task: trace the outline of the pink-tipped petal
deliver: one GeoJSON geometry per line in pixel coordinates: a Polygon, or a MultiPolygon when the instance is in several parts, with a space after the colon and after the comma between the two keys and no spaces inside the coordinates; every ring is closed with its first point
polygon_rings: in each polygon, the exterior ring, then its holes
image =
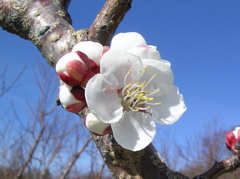
{"type": "Polygon", "coordinates": [[[76,80],[80,82],[82,82],[87,74],[89,73],[89,69],[84,65],[85,64],[77,60],[73,60],[69,62],[66,65],[66,71],[69,76],[76,80]]]}
{"type": "Polygon", "coordinates": [[[100,72],[100,68],[94,61],[90,60],[90,65],[89,63],[91,71],[95,74],[101,73],[100,72]]]}
{"type": "Polygon", "coordinates": [[[74,86],[79,85],[82,83],[78,81],[67,75],[63,72],[59,72],[58,75],[61,80],[65,83],[70,86],[74,86]]]}
{"type": "Polygon", "coordinates": [[[68,105],[67,107],[66,105],[66,110],[73,113],[79,113],[80,112],[87,106],[85,101],[80,101],[80,102],[68,105]]]}
{"type": "Polygon", "coordinates": [[[235,144],[237,140],[233,132],[232,131],[228,131],[226,134],[225,138],[226,142],[226,147],[230,150],[232,150],[233,149],[235,144]]]}
{"type": "Polygon", "coordinates": [[[99,65],[101,57],[102,57],[103,51],[103,47],[100,43],[89,41],[83,41],[81,42],[80,42],[73,47],[72,52],[80,51],[85,54],[86,54],[88,58],[92,60],[98,65],[99,65]]]}
{"type": "Polygon", "coordinates": [[[240,129],[238,129],[238,133],[237,140],[240,140],[240,129]]]}

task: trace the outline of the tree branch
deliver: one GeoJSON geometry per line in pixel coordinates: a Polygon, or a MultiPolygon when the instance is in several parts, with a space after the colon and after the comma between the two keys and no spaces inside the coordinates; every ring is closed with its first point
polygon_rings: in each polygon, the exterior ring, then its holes
{"type": "Polygon", "coordinates": [[[234,171],[238,168],[240,168],[240,156],[238,155],[233,155],[229,157],[220,162],[218,162],[216,161],[212,167],[206,172],[193,178],[194,179],[205,179],[209,178],[214,179],[218,178],[219,176],[225,174],[225,173],[229,173],[234,171]]]}
{"type": "Polygon", "coordinates": [[[76,153],[74,155],[72,159],[68,165],[66,169],[59,178],[61,179],[65,179],[66,177],[69,173],[72,167],[76,161],[86,148],[91,141],[92,140],[92,136],[89,136],[87,140],[81,149],[76,153]]]}
{"type": "Polygon", "coordinates": [[[102,9],[99,13],[89,30],[89,36],[92,41],[97,41],[103,45],[108,45],[110,40],[115,32],[119,24],[122,20],[127,11],[131,8],[131,4],[132,0],[107,0],[107,1],[102,9]]]}
{"type": "Polygon", "coordinates": [[[42,1],[36,0],[0,0],[0,26],[2,26],[4,30],[18,35],[23,38],[31,41],[35,44],[49,64],[54,67],[56,63],[64,54],[68,53],[77,42],[81,40],[87,39],[87,31],[83,30],[75,32],[71,25],[71,20],[69,15],[63,5],[67,5],[67,0],[63,1],[55,0],[46,0],[42,1]]]}
{"type": "Polygon", "coordinates": [[[177,172],[171,171],[166,165],[159,154],[156,150],[152,144],[140,151],[135,152],[125,149],[118,145],[114,139],[112,134],[109,134],[102,137],[96,136],[94,138],[98,148],[103,158],[111,173],[114,178],[149,178],[153,179],[157,178],[166,179],[174,178],[179,179],[186,179],[189,178],[177,172]]]}

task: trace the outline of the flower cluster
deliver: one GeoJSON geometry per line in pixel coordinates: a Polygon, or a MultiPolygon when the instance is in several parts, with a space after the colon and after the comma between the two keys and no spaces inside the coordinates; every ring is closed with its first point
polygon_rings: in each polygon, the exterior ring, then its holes
{"type": "Polygon", "coordinates": [[[226,147],[235,154],[240,155],[240,127],[236,127],[234,131],[228,131],[226,134],[225,141],[226,139],[226,147]]]}
{"type": "Polygon", "coordinates": [[[157,51],[155,46],[149,46],[141,35],[133,32],[134,33],[121,33],[113,37],[110,49],[102,57],[100,61],[100,73],[90,79],[86,86],[86,91],[85,95],[88,106],[91,112],[100,120],[105,123],[111,124],[112,131],[115,139],[122,147],[135,151],[145,148],[152,140],[156,132],[155,122],[165,124],[171,124],[177,121],[186,109],[182,96],[179,92],[177,87],[173,85],[173,74],[171,70],[169,62],[161,59],[160,53],[157,51]]]}
{"type": "Polygon", "coordinates": [[[133,151],[141,150],[151,143],[156,132],[155,122],[163,124],[171,124],[177,121],[186,110],[183,98],[177,87],[173,85],[174,77],[168,61],[162,59],[156,47],[148,45],[143,37],[139,33],[132,32],[130,33],[120,33],[113,37],[110,48],[103,47],[99,44],[92,42],[82,42],[75,46],[72,52],[61,58],[57,65],[56,69],[60,78],[65,84],[61,87],[59,95],[64,107],[69,111],[79,112],[86,104],[91,112],[85,119],[85,125],[92,133],[104,135],[112,131],[115,139],[120,146],[133,151]]]}
{"type": "Polygon", "coordinates": [[[65,55],[59,60],[56,66],[56,71],[62,83],[59,94],[59,98],[63,107],[70,112],[77,113],[83,110],[87,106],[85,100],[85,90],[83,89],[90,78],[94,76],[97,73],[99,73],[99,66],[100,60],[102,56],[109,48],[104,47],[100,44],[95,42],[88,41],[84,41],[77,44],[73,47],[72,52],[65,55]]]}

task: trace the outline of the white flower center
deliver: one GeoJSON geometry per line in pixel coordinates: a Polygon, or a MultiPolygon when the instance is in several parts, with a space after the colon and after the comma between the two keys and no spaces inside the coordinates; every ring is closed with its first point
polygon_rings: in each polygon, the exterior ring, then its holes
{"type": "MultiPolygon", "coordinates": [[[[141,84],[139,83],[131,84],[133,83],[126,83],[128,77],[132,72],[133,71],[129,71],[125,77],[124,83],[125,87],[122,90],[121,96],[122,100],[122,105],[124,109],[125,110],[130,111],[145,111],[150,109],[151,107],[151,105],[160,105],[163,103],[159,102],[153,102],[154,100],[153,95],[161,90],[158,89],[150,93],[149,91],[145,90],[145,89],[152,81],[156,76],[156,74],[155,74],[147,81],[142,82],[141,84]]],[[[148,70],[146,69],[148,68],[144,68],[144,71],[148,70]]],[[[142,73],[142,71],[139,71],[139,73],[142,73]]]]}

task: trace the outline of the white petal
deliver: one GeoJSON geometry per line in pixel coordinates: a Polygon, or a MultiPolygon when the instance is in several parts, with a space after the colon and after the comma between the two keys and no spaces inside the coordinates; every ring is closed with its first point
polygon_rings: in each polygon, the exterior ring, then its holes
{"type": "Polygon", "coordinates": [[[129,32],[127,33],[120,33],[114,36],[112,40],[110,48],[117,48],[127,50],[127,51],[134,47],[139,46],[143,46],[147,45],[145,40],[139,33],[133,32],[129,32]]]}
{"type": "Polygon", "coordinates": [[[146,81],[148,81],[155,73],[156,75],[151,82],[150,86],[147,88],[153,88],[157,89],[157,86],[161,83],[172,85],[174,80],[174,77],[172,71],[170,67],[171,64],[167,61],[163,60],[144,59],[142,61],[144,66],[147,70],[144,71],[144,74],[141,79],[141,82],[146,81]]]}
{"type": "Polygon", "coordinates": [[[131,82],[139,79],[133,79],[133,77],[136,77],[140,70],[143,70],[143,66],[141,60],[137,57],[125,51],[117,49],[111,49],[105,53],[102,58],[100,64],[100,71],[109,82],[115,85],[119,89],[124,87],[124,81],[125,77],[130,70],[132,70],[132,72],[130,76],[132,76],[132,78],[127,80],[129,81],[127,82],[131,82]]]}
{"type": "Polygon", "coordinates": [[[101,74],[97,74],[99,75],[96,75],[87,82],[85,94],[87,104],[91,112],[104,123],[111,123],[116,122],[121,118],[123,113],[122,109],[121,100],[118,96],[117,89],[112,85],[105,82],[101,74]]]}
{"type": "Polygon", "coordinates": [[[57,63],[56,66],[56,71],[57,73],[61,71],[65,71],[66,69],[66,63],[67,63],[73,60],[78,60],[82,62],[82,61],[79,56],[75,53],[68,53],[66,54],[61,58],[60,59],[57,63]]]}
{"type": "Polygon", "coordinates": [[[160,102],[163,104],[157,105],[151,105],[152,109],[155,110],[153,114],[156,121],[156,122],[164,124],[171,124],[177,121],[182,115],[186,110],[186,107],[184,103],[183,97],[179,92],[178,88],[177,87],[172,85],[168,85],[160,84],[159,86],[160,92],[157,92],[155,97],[154,98],[154,102],[160,102]]]}
{"type": "Polygon", "coordinates": [[[81,42],[80,42],[73,47],[72,52],[80,51],[84,53],[88,56],[88,58],[92,60],[99,66],[101,57],[102,57],[103,51],[103,46],[100,44],[96,42],[88,41],[83,41],[81,42]]]}
{"type": "Polygon", "coordinates": [[[75,98],[70,91],[71,91],[72,87],[65,84],[61,86],[59,93],[59,98],[63,107],[65,108],[69,105],[72,104],[77,103],[80,101],[75,99],[75,98]]]}
{"type": "Polygon", "coordinates": [[[233,130],[233,134],[234,134],[237,139],[238,137],[238,130],[240,130],[240,127],[236,127],[234,131],[233,130]]]}
{"type": "Polygon", "coordinates": [[[142,59],[151,59],[160,60],[161,58],[160,54],[157,50],[155,46],[138,46],[133,48],[129,51],[129,52],[141,58],[142,59]]]}
{"type": "Polygon", "coordinates": [[[103,135],[105,130],[109,127],[109,124],[104,123],[91,113],[89,113],[86,117],[85,124],[86,128],[92,132],[100,135],[103,135]]]}
{"type": "Polygon", "coordinates": [[[114,137],[117,143],[122,146],[122,147],[133,151],[137,151],[142,149],[149,145],[153,139],[156,132],[155,123],[152,119],[150,115],[139,112],[125,112],[123,118],[118,122],[111,125],[114,137]]]}

